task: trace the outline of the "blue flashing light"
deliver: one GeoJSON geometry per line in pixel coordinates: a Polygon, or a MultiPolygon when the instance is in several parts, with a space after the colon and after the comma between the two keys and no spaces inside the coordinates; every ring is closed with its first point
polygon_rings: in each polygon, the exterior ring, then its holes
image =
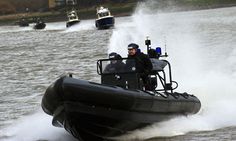
{"type": "Polygon", "coordinates": [[[137,51],[137,53],[141,53],[141,49],[138,48],[137,51]]]}
{"type": "Polygon", "coordinates": [[[157,47],[156,49],[156,53],[159,55],[163,54],[162,53],[161,47],[157,47]]]}

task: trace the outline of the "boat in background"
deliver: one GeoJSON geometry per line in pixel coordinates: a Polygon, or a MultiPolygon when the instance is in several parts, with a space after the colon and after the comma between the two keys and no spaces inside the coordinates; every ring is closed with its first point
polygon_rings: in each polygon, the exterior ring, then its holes
{"type": "MultiPolygon", "coordinates": [[[[65,128],[67,131],[80,141],[99,141],[110,140],[115,137],[128,133],[136,129],[142,128],[154,123],[167,120],[181,115],[183,116],[195,114],[200,110],[201,106],[200,100],[195,96],[193,94],[173,92],[178,87],[178,83],[172,80],[171,67],[170,63],[166,60],[158,58],[163,57],[167,57],[167,55],[162,55],[160,47],[155,50],[148,47],[148,53],[151,58],[153,69],[149,74],[148,80],[149,84],[148,89],[141,79],[143,74],[135,70],[135,59],[125,58],[120,58],[102,59],[97,61],[97,71],[100,76],[101,74],[101,84],[84,80],[73,78],[71,74],[63,76],[58,79],[48,87],[43,97],[41,105],[44,112],[53,117],[52,122],[53,126],[65,128]],[[106,66],[112,63],[122,63],[127,66],[113,72],[105,71],[106,66]]],[[[147,47],[150,42],[146,40],[147,47]]]]}
{"type": "Polygon", "coordinates": [[[115,21],[114,16],[112,16],[108,8],[100,7],[101,8],[97,8],[97,19],[95,21],[95,26],[99,29],[107,29],[113,27],[114,27],[114,25],[115,21]]]}
{"type": "Polygon", "coordinates": [[[32,27],[35,29],[44,29],[46,27],[46,23],[40,18],[37,18],[34,26],[32,27]]]}
{"type": "Polygon", "coordinates": [[[25,27],[29,26],[29,21],[27,19],[23,18],[22,18],[16,23],[21,27],[25,27]]]}
{"type": "Polygon", "coordinates": [[[67,13],[68,21],[66,23],[66,27],[70,27],[74,25],[79,23],[80,21],[79,17],[78,16],[77,11],[74,9],[73,9],[67,13]]]}

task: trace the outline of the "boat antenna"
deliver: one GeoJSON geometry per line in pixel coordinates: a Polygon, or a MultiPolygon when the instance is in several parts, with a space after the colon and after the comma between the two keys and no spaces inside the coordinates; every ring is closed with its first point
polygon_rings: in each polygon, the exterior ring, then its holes
{"type": "Polygon", "coordinates": [[[167,50],[166,40],[166,36],[164,36],[165,49],[165,55],[163,56],[168,57],[167,50]]]}

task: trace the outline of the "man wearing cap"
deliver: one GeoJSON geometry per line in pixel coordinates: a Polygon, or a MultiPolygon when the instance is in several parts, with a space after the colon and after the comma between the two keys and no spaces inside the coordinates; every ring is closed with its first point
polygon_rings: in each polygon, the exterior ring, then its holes
{"type": "Polygon", "coordinates": [[[148,85],[148,75],[151,71],[153,67],[151,62],[148,56],[138,50],[139,46],[137,44],[133,43],[132,43],[128,45],[128,58],[130,59],[134,59],[135,61],[135,66],[132,65],[132,61],[127,60],[126,64],[128,68],[129,66],[132,71],[134,71],[135,69],[136,72],[141,73],[141,77],[143,81],[144,85],[148,85]]]}
{"type": "Polygon", "coordinates": [[[122,72],[124,68],[125,65],[122,61],[122,57],[118,54],[114,52],[113,52],[109,54],[110,64],[107,65],[104,70],[103,73],[111,73],[122,72]]]}

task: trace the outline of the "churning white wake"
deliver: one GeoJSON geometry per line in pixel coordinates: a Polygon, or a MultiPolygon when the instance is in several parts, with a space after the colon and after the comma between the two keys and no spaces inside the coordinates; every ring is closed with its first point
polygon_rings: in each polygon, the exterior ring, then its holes
{"type": "Polygon", "coordinates": [[[152,41],[152,47],[156,47],[161,46],[163,50],[166,44],[169,58],[167,58],[172,64],[173,79],[179,82],[179,88],[175,91],[182,92],[187,92],[196,95],[200,100],[202,104],[201,110],[198,114],[186,117],[178,117],[169,121],[158,123],[144,129],[138,130],[131,134],[120,139],[145,139],[155,137],[180,135],[192,131],[198,131],[211,130],[231,126],[236,126],[236,66],[236,49],[231,46],[236,45],[236,32],[232,25],[235,25],[236,17],[233,13],[236,12],[236,8],[226,8],[211,10],[207,10],[187,12],[163,13],[158,13],[146,4],[141,4],[132,17],[131,20],[123,24],[126,26],[117,26],[110,40],[108,52],[118,52],[123,56],[127,56],[127,45],[132,42],[139,44],[143,52],[147,51],[144,42],[147,35],[152,41]]]}
{"type": "Polygon", "coordinates": [[[5,129],[2,129],[5,131],[0,131],[1,137],[3,137],[4,138],[0,139],[2,141],[77,141],[68,133],[62,128],[53,127],[51,123],[52,121],[52,117],[50,116],[45,115],[45,113],[41,110],[40,109],[37,113],[27,116],[24,117],[16,121],[15,122],[14,126],[9,127],[5,129]]]}
{"type": "Polygon", "coordinates": [[[46,25],[45,29],[39,30],[37,30],[33,29],[34,25],[34,23],[31,23],[29,26],[25,27],[20,27],[17,25],[11,26],[13,25],[7,26],[0,26],[0,33],[16,32],[29,31],[47,31],[54,31],[71,32],[76,32],[86,30],[91,30],[96,29],[95,26],[95,21],[93,20],[81,20],[81,22],[69,28],[66,27],[66,21],[58,22],[50,22],[46,23],[46,25]]]}
{"type": "Polygon", "coordinates": [[[84,30],[90,30],[95,29],[95,21],[91,20],[82,20],[81,22],[66,29],[65,32],[72,32],[84,30]]]}

